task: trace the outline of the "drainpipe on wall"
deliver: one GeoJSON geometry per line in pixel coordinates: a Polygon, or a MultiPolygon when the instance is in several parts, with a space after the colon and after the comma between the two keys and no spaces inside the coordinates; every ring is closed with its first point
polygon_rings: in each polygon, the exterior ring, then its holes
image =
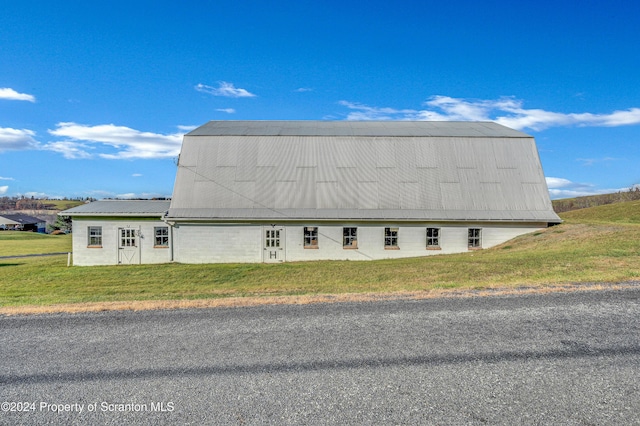
{"type": "Polygon", "coordinates": [[[162,220],[169,226],[169,230],[170,236],[169,234],[170,241],[169,248],[170,252],[170,257],[169,261],[174,263],[174,233],[173,231],[175,223],[171,223],[165,219],[168,213],[169,212],[165,212],[165,214],[162,218],[162,220]]]}
{"type": "Polygon", "coordinates": [[[169,224],[170,240],[170,262],[174,262],[174,234],[173,229],[174,229],[173,225],[169,224]]]}

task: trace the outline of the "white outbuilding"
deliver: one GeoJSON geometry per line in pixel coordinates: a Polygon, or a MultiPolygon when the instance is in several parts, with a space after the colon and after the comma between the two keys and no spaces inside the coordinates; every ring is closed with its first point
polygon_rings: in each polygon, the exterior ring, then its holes
{"type": "Polygon", "coordinates": [[[552,207],[533,136],[490,122],[223,121],[211,121],[184,136],[171,202],[99,201],[62,212],[74,218],[74,263],[78,265],[163,262],[202,263],[235,262],[277,262],[329,259],[356,260],[409,257],[462,252],[495,246],[517,236],[561,222],[552,207]],[[137,255],[120,253],[135,246],[137,255]],[[95,233],[100,232],[102,246],[96,244],[95,233]],[[118,203],[121,213],[113,211],[113,203],[118,203]]]}

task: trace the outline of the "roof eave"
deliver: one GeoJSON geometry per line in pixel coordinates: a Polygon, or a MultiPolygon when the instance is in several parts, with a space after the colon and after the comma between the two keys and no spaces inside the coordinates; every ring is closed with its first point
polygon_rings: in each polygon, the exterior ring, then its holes
{"type": "Polygon", "coordinates": [[[266,217],[244,218],[220,217],[174,217],[166,216],[162,218],[168,222],[187,222],[210,223],[216,223],[220,222],[229,223],[271,222],[275,221],[286,222],[318,221],[319,222],[350,222],[354,221],[369,222],[419,222],[480,223],[540,223],[559,224],[563,222],[561,219],[545,218],[547,219],[529,218],[518,219],[504,218],[484,218],[480,219],[466,218],[442,218],[438,217],[426,218],[373,218],[351,217],[338,218],[306,217],[266,217]]]}
{"type": "Polygon", "coordinates": [[[81,217],[131,217],[146,218],[153,217],[162,218],[167,212],[155,213],[118,213],[114,212],[106,213],[66,213],[63,211],[58,213],[58,216],[81,217]]]}

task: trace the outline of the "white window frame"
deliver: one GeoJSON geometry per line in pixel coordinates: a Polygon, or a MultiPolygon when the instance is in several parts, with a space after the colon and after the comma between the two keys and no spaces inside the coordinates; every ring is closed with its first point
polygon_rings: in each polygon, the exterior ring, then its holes
{"type": "Polygon", "coordinates": [[[303,234],[304,235],[303,244],[304,249],[319,249],[318,240],[318,227],[304,227],[303,234]]]}
{"type": "Polygon", "coordinates": [[[89,226],[87,230],[88,241],[88,247],[102,247],[102,226],[89,226]]]}
{"type": "Polygon", "coordinates": [[[384,246],[385,250],[398,250],[399,248],[398,242],[399,234],[399,227],[385,227],[385,233],[384,246]]]}
{"type": "Polygon", "coordinates": [[[154,227],[154,248],[169,248],[169,227],[160,226],[158,227],[154,227]],[[166,232],[167,233],[163,233],[163,231],[166,232]],[[160,235],[159,233],[160,230],[160,235]]]}
{"type": "Polygon", "coordinates": [[[468,228],[468,250],[477,250],[482,248],[482,228],[468,228]]]}
{"type": "Polygon", "coordinates": [[[358,249],[357,242],[357,227],[343,227],[343,249],[358,249]]]}
{"type": "Polygon", "coordinates": [[[440,245],[440,241],[441,229],[438,227],[426,227],[426,248],[429,250],[439,250],[441,249],[440,245]],[[431,235],[429,234],[432,230],[431,235]]]}

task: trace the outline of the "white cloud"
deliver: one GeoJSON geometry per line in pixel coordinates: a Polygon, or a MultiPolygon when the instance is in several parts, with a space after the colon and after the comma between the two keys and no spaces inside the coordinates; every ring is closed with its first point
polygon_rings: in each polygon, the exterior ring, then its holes
{"type": "Polygon", "coordinates": [[[226,108],[222,109],[222,108],[220,109],[216,109],[216,111],[222,112],[230,114],[232,114],[236,112],[236,110],[232,108],[226,108]]]}
{"type": "Polygon", "coordinates": [[[34,197],[32,198],[49,198],[47,194],[43,192],[27,192],[23,194],[20,194],[28,198],[34,197]]]}
{"type": "Polygon", "coordinates": [[[296,88],[295,92],[299,92],[300,93],[313,91],[313,89],[311,88],[301,87],[297,89],[296,88]]]}
{"type": "Polygon", "coordinates": [[[538,131],[551,127],[566,126],[574,126],[585,127],[589,126],[610,127],[640,124],[640,108],[632,108],[607,114],[579,113],[562,113],[537,109],[527,109],[523,107],[523,101],[508,97],[504,97],[494,100],[461,99],[444,96],[432,96],[424,105],[428,108],[420,110],[371,107],[366,105],[344,101],[338,103],[354,111],[347,115],[347,120],[412,120],[435,121],[493,121],[511,128],[522,130],[527,128],[538,131]]]}
{"type": "Polygon", "coordinates": [[[0,128],[0,152],[8,150],[25,150],[38,148],[39,143],[34,139],[35,133],[33,131],[26,129],[0,128]]]}
{"type": "Polygon", "coordinates": [[[57,123],[57,128],[48,132],[53,135],[69,139],[64,141],[51,142],[42,148],[59,152],[67,158],[89,158],[93,156],[89,151],[99,146],[108,146],[116,149],[116,153],[98,153],[99,157],[107,159],[131,159],[138,158],[147,159],[175,157],[179,154],[183,133],[169,134],[160,134],[148,132],[143,132],[123,126],[118,126],[111,124],[91,126],[67,122],[57,123]]]}
{"type": "Polygon", "coordinates": [[[115,193],[111,192],[112,191],[98,190],[88,190],[90,191],[86,191],[86,196],[97,199],[109,198],[113,198],[115,197],[115,193]]]}
{"type": "Polygon", "coordinates": [[[215,96],[231,97],[235,98],[242,97],[256,97],[256,95],[251,93],[246,90],[241,88],[237,88],[231,83],[222,81],[218,82],[219,86],[218,88],[202,84],[195,85],[195,90],[215,96]]]}
{"type": "Polygon", "coordinates": [[[33,191],[29,192],[21,193],[14,194],[19,197],[23,196],[29,198],[34,197],[32,198],[41,199],[58,199],[62,200],[65,196],[56,194],[52,194],[43,192],[38,192],[33,191]]]}
{"type": "Polygon", "coordinates": [[[62,154],[65,158],[70,159],[85,159],[92,158],[92,154],[87,151],[93,149],[92,147],[86,144],[69,141],[58,141],[49,143],[43,146],[43,149],[50,151],[56,152],[62,154]]]}
{"type": "Polygon", "coordinates": [[[574,185],[574,183],[567,179],[562,178],[550,177],[546,177],[546,182],[549,189],[554,189],[568,187],[574,185]]]}
{"type": "Polygon", "coordinates": [[[177,128],[182,131],[184,132],[188,132],[193,130],[200,126],[194,125],[178,125],[177,128]]]}
{"type": "Polygon", "coordinates": [[[139,173],[136,173],[132,174],[132,177],[142,177],[143,175],[139,173]]]}
{"type": "Polygon", "coordinates": [[[117,194],[117,193],[111,191],[101,190],[91,190],[86,193],[86,197],[87,196],[98,199],[111,199],[115,198],[122,199],[141,199],[164,198],[170,198],[171,195],[164,194],[160,193],[149,193],[145,192],[139,193],[133,193],[135,192],[117,194]]]}
{"type": "Polygon", "coordinates": [[[123,194],[119,194],[115,197],[120,198],[131,199],[136,198],[136,194],[134,193],[127,193],[123,194]]]}
{"type": "Polygon", "coordinates": [[[9,187],[9,186],[4,185],[6,186],[0,186],[0,195],[3,195],[8,191],[9,187]]]}
{"type": "Polygon", "coordinates": [[[571,198],[583,196],[612,193],[629,190],[628,188],[608,189],[596,189],[595,185],[587,183],[576,183],[564,178],[550,177],[546,177],[546,181],[551,199],[571,198]]]}
{"type": "Polygon", "coordinates": [[[391,108],[385,108],[371,107],[361,104],[342,100],[338,102],[339,104],[356,111],[351,113],[346,117],[349,120],[412,120],[414,116],[418,113],[418,111],[409,109],[400,110],[391,108]]]}
{"type": "Polygon", "coordinates": [[[16,180],[14,178],[6,177],[4,177],[0,176],[0,180],[5,180],[12,181],[16,180]]]}
{"type": "Polygon", "coordinates": [[[513,106],[510,103],[501,101],[469,101],[442,96],[435,96],[425,103],[425,105],[444,111],[444,115],[433,111],[420,111],[420,115],[429,114],[436,114],[440,118],[444,118],[447,120],[469,120],[480,121],[487,120],[488,112],[494,108],[507,108],[513,106]]]}
{"type": "Polygon", "coordinates": [[[25,101],[34,102],[36,100],[34,96],[29,94],[20,93],[10,88],[0,88],[0,99],[25,101]]]}
{"type": "Polygon", "coordinates": [[[610,163],[610,162],[618,160],[618,159],[611,157],[606,157],[602,158],[579,158],[575,160],[578,161],[582,163],[582,165],[587,166],[591,166],[597,163],[610,163]]]}

